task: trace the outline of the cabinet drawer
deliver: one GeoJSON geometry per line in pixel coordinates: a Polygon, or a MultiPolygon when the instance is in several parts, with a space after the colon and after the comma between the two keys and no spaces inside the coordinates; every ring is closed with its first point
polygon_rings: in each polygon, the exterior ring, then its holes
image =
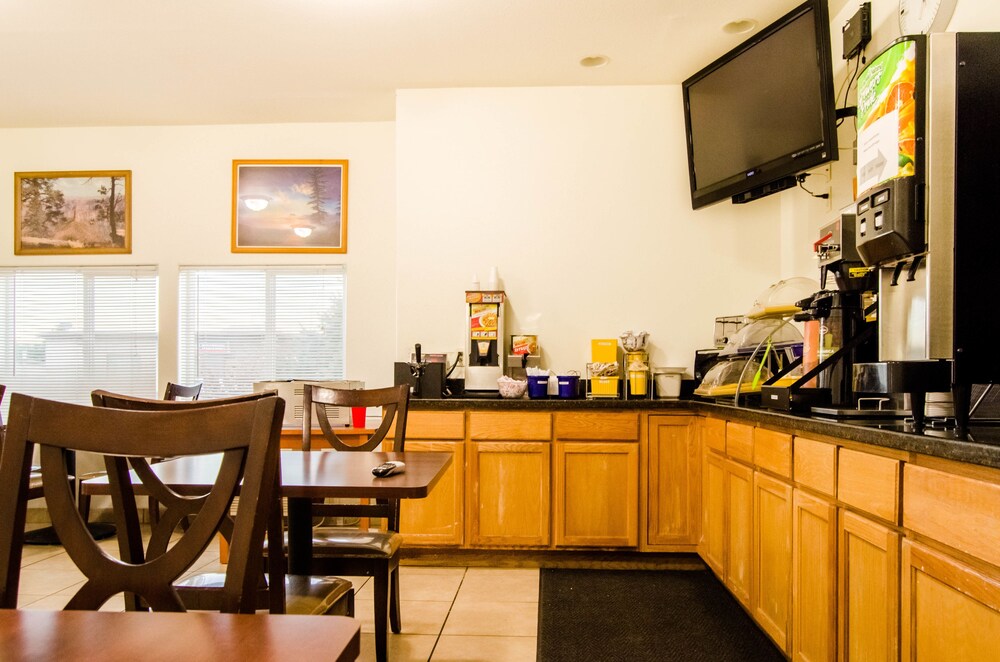
{"type": "Polygon", "coordinates": [[[636,441],[639,436],[639,417],[637,413],[629,412],[602,413],[582,412],[556,412],[554,421],[555,435],[557,439],[566,440],[597,440],[620,441],[636,441]]]}
{"type": "Polygon", "coordinates": [[[471,412],[469,418],[470,438],[474,440],[510,440],[547,441],[551,439],[552,431],[552,417],[550,413],[532,412],[471,412]]]}
{"type": "Polygon", "coordinates": [[[731,422],[727,422],[726,427],[726,452],[730,457],[748,462],[753,462],[753,427],[749,425],[731,422]]]}
{"type": "Polygon", "coordinates": [[[838,499],[849,505],[895,524],[899,524],[899,505],[900,461],[876,455],[840,448],[838,462],[838,499]]]}
{"type": "Polygon", "coordinates": [[[903,522],[906,527],[994,565],[1000,565],[1000,485],[906,463],[904,472],[903,522]]]}
{"type": "Polygon", "coordinates": [[[721,452],[725,452],[726,442],[726,421],[722,419],[710,418],[705,418],[700,421],[701,439],[703,444],[707,447],[721,452]]]}
{"type": "Polygon", "coordinates": [[[836,445],[796,436],[794,440],[794,480],[801,485],[830,496],[836,496],[836,456],[837,450],[836,445]]]}
{"type": "Polygon", "coordinates": [[[465,438],[465,429],[464,412],[444,412],[414,411],[410,410],[407,415],[406,433],[407,439],[441,439],[460,440],[465,438]]]}
{"type": "Polygon", "coordinates": [[[792,476],[792,438],[790,434],[759,428],[754,428],[753,451],[754,465],[788,478],[792,476]]]}

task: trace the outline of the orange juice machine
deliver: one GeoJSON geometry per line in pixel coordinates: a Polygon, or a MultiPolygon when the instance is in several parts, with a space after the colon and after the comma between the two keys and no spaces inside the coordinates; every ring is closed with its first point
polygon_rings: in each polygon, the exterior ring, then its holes
{"type": "Polygon", "coordinates": [[[856,245],[863,262],[878,271],[878,360],[854,365],[854,391],[877,393],[910,394],[914,427],[922,426],[926,394],[952,391],[957,427],[964,431],[970,415],[972,386],[1000,382],[1000,363],[992,330],[1000,326],[1000,308],[996,303],[996,197],[999,179],[996,154],[1000,153],[1000,61],[1000,32],[905,35],[870,60],[858,76],[856,245]]]}
{"type": "Polygon", "coordinates": [[[466,317],[465,346],[468,362],[465,371],[465,391],[498,391],[498,379],[504,375],[505,366],[504,337],[504,314],[505,292],[493,290],[466,290],[466,317]]]}

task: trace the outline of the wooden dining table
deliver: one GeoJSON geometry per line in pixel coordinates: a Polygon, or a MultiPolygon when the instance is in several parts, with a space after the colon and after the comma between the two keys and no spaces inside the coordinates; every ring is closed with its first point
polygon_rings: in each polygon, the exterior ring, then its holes
{"type": "Polygon", "coordinates": [[[40,660],[100,660],[110,662],[141,660],[148,662],[218,662],[222,660],[254,660],[267,661],[316,659],[320,653],[323,659],[344,662],[357,659],[360,654],[360,623],[356,619],[339,616],[326,616],[316,619],[292,615],[258,614],[225,614],[213,612],[160,612],[42,611],[1,609],[0,614],[0,658],[5,662],[36,662],[40,660]]]}
{"type": "MultiPolygon", "coordinates": [[[[309,575],[312,559],[312,500],[327,498],[422,498],[428,495],[452,462],[452,452],[386,452],[290,451],[282,450],[281,455],[281,495],[288,499],[288,573],[298,575],[309,575]],[[372,475],[372,468],[389,460],[396,460],[405,462],[405,472],[379,478],[372,475]]],[[[180,494],[204,494],[214,483],[222,459],[218,454],[178,458],[150,465],[163,482],[180,494]]],[[[81,492],[92,495],[108,495],[109,489],[107,475],[81,482],[81,492]]],[[[141,485],[136,484],[136,494],[142,494],[141,485]]]]}

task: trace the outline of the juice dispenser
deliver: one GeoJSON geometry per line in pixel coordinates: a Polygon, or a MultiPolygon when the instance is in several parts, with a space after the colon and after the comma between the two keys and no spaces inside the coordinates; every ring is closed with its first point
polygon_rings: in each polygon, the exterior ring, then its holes
{"type": "Polygon", "coordinates": [[[498,379],[504,375],[504,314],[505,292],[494,290],[466,290],[466,354],[469,358],[465,373],[465,391],[498,391],[498,379]]]}
{"type": "Polygon", "coordinates": [[[1000,150],[1000,60],[1000,33],[981,32],[903,36],[869,61],[858,77],[857,248],[866,265],[876,267],[878,286],[878,361],[854,366],[855,391],[910,394],[915,426],[923,424],[925,394],[952,390],[958,429],[966,428],[972,385],[1000,381],[1000,367],[992,334],[984,331],[1000,325],[1000,312],[991,295],[995,281],[997,154],[1000,150]]]}

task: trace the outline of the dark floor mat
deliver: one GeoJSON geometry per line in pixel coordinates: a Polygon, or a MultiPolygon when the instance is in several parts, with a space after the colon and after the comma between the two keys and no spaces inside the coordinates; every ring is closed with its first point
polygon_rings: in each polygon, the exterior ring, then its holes
{"type": "Polygon", "coordinates": [[[781,661],[785,659],[718,580],[709,571],[660,571],[541,569],[540,576],[538,662],[669,661],[716,662],[781,661]]]}

